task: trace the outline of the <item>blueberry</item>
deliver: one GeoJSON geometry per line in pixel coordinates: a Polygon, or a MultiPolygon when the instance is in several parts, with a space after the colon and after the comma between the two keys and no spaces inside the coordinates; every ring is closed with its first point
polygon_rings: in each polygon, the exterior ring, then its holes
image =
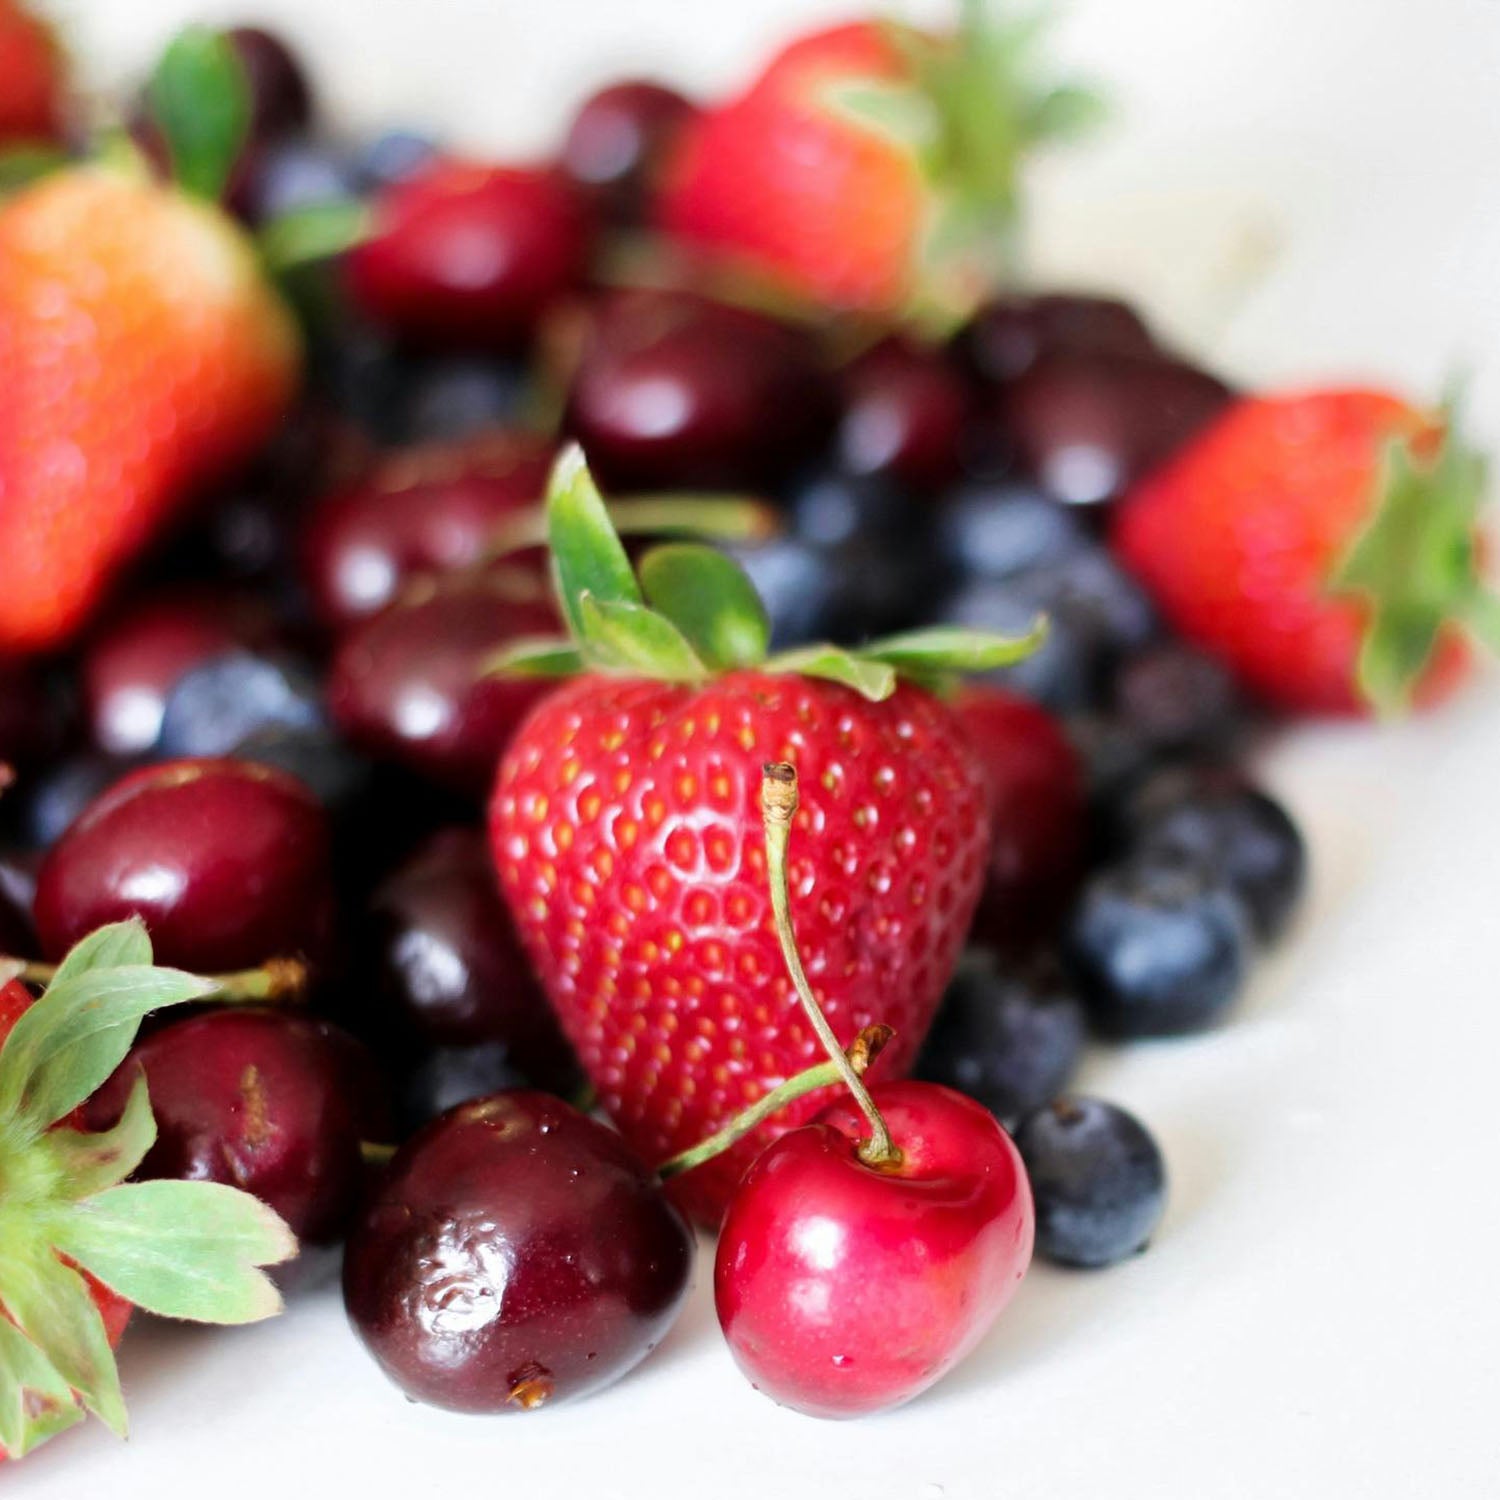
{"type": "Polygon", "coordinates": [[[1234,891],[1248,911],[1258,938],[1271,940],[1283,931],[1306,886],[1307,860],[1305,844],[1293,820],[1280,804],[1233,773],[1186,768],[1161,774],[1140,786],[1121,814],[1121,837],[1143,854],[1193,863],[1234,891]]]}
{"type": "Polygon", "coordinates": [[[357,184],[352,162],[345,148],[307,138],[293,138],[268,144],[252,158],[246,181],[236,190],[237,205],[250,225],[263,225],[301,210],[345,202],[357,196],[357,184]]]}
{"type": "Polygon", "coordinates": [[[1134,1116],[1118,1106],[1093,1098],[1074,1097],[1057,1100],[1024,1119],[1014,1137],[1028,1172],[1035,1202],[1037,1252],[1050,1260],[1073,1267],[1096,1268],[1111,1265],[1144,1249],[1164,1213],[1167,1190],[1165,1163],[1155,1140],[1134,1116]]]}
{"type": "Polygon", "coordinates": [[[928,558],[920,548],[904,547],[899,543],[871,536],[857,536],[828,551],[827,558],[833,589],[825,635],[839,644],[854,645],[913,626],[928,615],[933,580],[928,558]]]}
{"type": "Polygon", "coordinates": [[[1074,715],[1066,721],[1068,736],[1083,763],[1087,796],[1093,822],[1109,831],[1117,820],[1116,810],[1122,802],[1160,762],[1153,748],[1135,727],[1114,714],[1096,712],[1074,715]]]}
{"type": "Polygon", "coordinates": [[[1151,644],[1124,662],[1116,675],[1114,693],[1115,711],[1154,749],[1171,753],[1217,750],[1232,741],[1243,726],[1243,706],[1231,675],[1223,665],[1180,641],[1163,641],[1151,644]]]}
{"type": "Polygon", "coordinates": [[[989,951],[972,950],[964,958],[944,998],[917,1064],[917,1077],[950,1086],[978,1100],[1004,1121],[1016,1120],[1057,1095],[1066,1086],[1079,1061],[1086,1034],[1084,1007],[1054,963],[1036,963],[1028,967],[1004,963],[989,951]]]}
{"type": "Polygon", "coordinates": [[[425,360],[409,368],[404,375],[404,389],[400,402],[400,425],[407,442],[422,442],[463,437],[480,428],[516,418],[525,397],[525,371],[515,363],[503,359],[474,356],[457,356],[425,360]]]}
{"type": "Polygon", "coordinates": [[[1014,580],[1025,596],[1057,618],[1068,618],[1093,636],[1100,650],[1117,656],[1141,649],[1156,636],[1158,625],[1154,609],[1136,581],[1115,564],[1111,557],[1100,548],[1089,548],[1074,553],[1053,564],[1029,570],[1014,580]]]}
{"type": "Polygon", "coordinates": [[[1219,1018],[1240,992],[1250,959],[1252,932],[1246,907],[1229,885],[1195,862],[1144,852],[1097,872],[1086,884],[1064,935],[1066,954],[1088,1002],[1092,1019],[1103,1032],[1119,1037],[1173,1036],[1200,1029],[1219,1018]]]}
{"type": "Polygon", "coordinates": [[[31,783],[21,811],[21,829],[23,837],[33,847],[47,849],[63,835],[87,805],[139,763],[86,751],[71,757],[31,783]]]}
{"type": "Polygon", "coordinates": [[[784,649],[824,637],[828,633],[836,589],[832,564],[826,551],[792,535],[780,535],[758,543],[733,544],[725,547],[748,575],[761,598],[771,624],[771,645],[776,650],[784,649]]]}
{"type": "Polygon", "coordinates": [[[937,546],[944,562],[957,573],[1005,579],[1039,566],[1056,564],[1091,545],[1088,532],[1075,513],[1023,484],[966,485],[949,496],[937,516],[937,546]]]}
{"type": "Polygon", "coordinates": [[[328,730],[273,724],[259,728],[229,749],[232,757],[274,767],[300,779],[336,819],[360,804],[371,784],[372,768],[328,730]]]}
{"type": "Polygon", "coordinates": [[[352,164],[354,179],[361,190],[372,191],[406,179],[428,163],[438,153],[438,147],[429,136],[415,130],[396,128],[388,130],[371,140],[356,151],[352,164]]]}
{"type": "Polygon", "coordinates": [[[179,679],[166,700],[157,751],[164,758],[228,755],[255,732],[272,727],[312,730],[326,726],[320,684],[298,663],[236,650],[205,661],[179,679]]]}
{"type": "Polygon", "coordinates": [[[403,405],[407,392],[402,363],[396,351],[377,334],[358,326],[339,328],[337,336],[316,338],[310,348],[311,384],[328,399],[335,411],[381,442],[394,443],[405,441],[403,405]]]}
{"type": "Polygon", "coordinates": [[[915,535],[918,513],[911,498],[891,481],[875,476],[853,476],[834,471],[820,471],[804,477],[792,486],[787,502],[793,531],[806,541],[819,546],[834,547],[857,540],[906,541],[915,535]]]}

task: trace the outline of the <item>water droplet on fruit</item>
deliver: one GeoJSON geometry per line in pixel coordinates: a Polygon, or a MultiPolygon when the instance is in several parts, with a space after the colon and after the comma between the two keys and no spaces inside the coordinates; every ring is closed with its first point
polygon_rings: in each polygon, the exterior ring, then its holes
{"type": "Polygon", "coordinates": [[[836,1368],[845,1369],[851,1367],[854,1362],[852,1356],[845,1354],[836,1354],[831,1357],[832,1363],[836,1368]]]}

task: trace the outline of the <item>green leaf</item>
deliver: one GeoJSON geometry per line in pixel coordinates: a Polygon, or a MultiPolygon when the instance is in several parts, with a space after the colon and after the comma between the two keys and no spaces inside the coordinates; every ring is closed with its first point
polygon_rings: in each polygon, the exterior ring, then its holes
{"type": "Polygon", "coordinates": [[[638,674],[662,681],[700,682],[710,675],[689,642],[671,621],[640,603],[599,600],[586,591],[580,598],[581,640],[586,658],[605,669],[638,674]]]}
{"type": "Polygon", "coordinates": [[[212,201],[221,199],[248,133],[251,115],[251,93],[243,65],[227,35],[208,27],[196,25],[185,28],[168,46],[147,86],[147,100],[151,115],[166,142],[175,180],[185,191],[212,201]]]}
{"type": "Polygon", "coordinates": [[[486,660],[483,670],[485,675],[506,674],[545,677],[565,677],[577,675],[586,669],[583,657],[577,646],[570,640],[538,638],[523,638],[516,641],[486,660]]]}
{"type": "Polygon", "coordinates": [[[560,606],[576,638],[583,639],[583,621],[579,597],[588,592],[599,604],[642,603],[642,596],[624,548],[614,530],[599,491],[590,474],[581,451],[575,443],[564,450],[554,466],[547,491],[548,537],[556,579],[560,606]]]}
{"type": "Polygon", "coordinates": [[[131,964],[113,968],[99,968],[55,979],[41,998],[20,1017],[0,1052],[0,1128],[7,1127],[13,1146],[17,1135],[32,1138],[88,1098],[107,1079],[128,1053],[142,1017],[155,1010],[210,996],[213,982],[175,970],[131,964]]]}
{"type": "Polygon", "coordinates": [[[59,148],[38,144],[14,144],[0,150],[0,198],[31,185],[67,165],[69,161],[67,154],[59,148]]]}
{"type": "Polygon", "coordinates": [[[986,671],[1015,664],[1032,654],[1045,640],[1049,628],[1045,616],[1038,616],[1030,631],[1018,637],[956,627],[931,627],[883,638],[860,648],[860,656],[888,663],[904,674],[961,673],[986,671]]]}
{"type": "Polygon", "coordinates": [[[941,123],[931,98],[918,89],[906,84],[880,81],[872,78],[858,79],[844,78],[825,86],[821,94],[832,112],[880,136],[898,147],[920,153],[931,149],[940,137],[941,123]]]}
{"type": "Polygon", "coordinates": [[[0,1224],[6,1251],[0,1297],[5,1311],[63,1380],[81,1397],[85,1406],[121,1437],[125,1435],[127,1419],[116,1366],[99,1311],[82,1277],[58,1257],[32,1227],[21,1226],[13,1216],[0,1224]]]}
{"type": "Polygon", "coordinates": [[[58,1432],[83,1420],[84,1413],[70,1386],[40,1350],[14,1324],[0,1316],[0,1447],[12,1460],[20,1458],[58,1432]]]}
{"type": "Polygon", "coordinates": [[[371,222],[369,209],[359,201],[348,200],[309,205],[283,215],[261,228],[257,235],[262,260],[273,275],[281,275],[312,263],[329,260],[346,252],[368,236],[371,222]]]}
{"type": "Polygon", "coordinates": [[[118,1294],[156,1315],[220,1324],[240,1324],[265,1319],[280,1310],[282,1300],[273,1283],[257,1267],[279,1263],[296,1255],[297,1244],[289,1228],[269,1207],[241,1190],[211,1182],[162,1180],[117,1186],[85,1201],[53,1210],[46,1224],[54,1245],[118,1294]]]}
{"type": "Polygon", "coordinates": [[[136,1079],[119,1122],[111,1129],[99,1132],[77,1131],[59,1127],[42,1134],[31,1149],[49,1165],[59,1192],[74,1200],[88,1197],[118,1184],[128,1177],[139,1165],[156,1140],[157,1132],[150,1104],[146,1077],[142,1071],[136,1079]]]}
{"type": "Polygon", "coordinates": [[[755,665],[765,658],[771,632],[765,609],[751,581],[737,563],[725,554],[701,544],[673,543],[655,547],[643,557],[639,569],[640,583],[650,604],[673,623],[710,668],[723,669],[755,665]]]}
{"type": "Polygon", "coordinates": [[[1064,84],[1050,90],[1035,101],[1028,112],[1027,135],[1030,141],[1075,140],[1094,131],[1108,119],[1110,111],[1105,99],[1095,90],[1082,84],[1064,84]]]}
{"type": "Polygon", "coordinates": [[[53,983],[67,982],[94,970],[111,968],[123,965],[148,965],[152,963],[153,954],[148,931],[141,917],[133,917],[124,921],[103,926],[76,943],[59,965],[53,977],[53,983]]]}
{"type": "Polygon", "coordinates": [[[792,673],[836,682],[853,689],[871,701],[878,702],[890,697],[897,687],[897,672],[890,664],[873,660],[832,645],[821,644],[781,653],[764,663],[767,672],[792,673]]]}

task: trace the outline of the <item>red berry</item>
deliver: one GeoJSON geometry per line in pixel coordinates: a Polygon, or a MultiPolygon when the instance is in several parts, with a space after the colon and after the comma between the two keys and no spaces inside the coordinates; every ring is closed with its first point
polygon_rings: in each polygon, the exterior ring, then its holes
{"type": "Polygon", "coordinates": [[[1035,1224],[1031,1194],[1018,1151],[991,1114],[976,1102],[938,1085],[904,1081],[872,1091],[903,1159],[897,1166],[867,1167],[857,1153],[871,1126],[850,1100],[834,1104],[812,1124],[785,1134],[757,1159],[731,1200],[715,1259],[715,1297],[719,1320],[738,1365],[756,1387],[780,1403],[823,1418],[856,1416],[901,1404],[933,1384],[972,1351],[1011,1298],[1030,1264],[1035,1224]]]}
{"type": "MultiPolygon", "coordinates": [[[[758,800],[764,762],[794,763],[803,789],[789,877],[797,937],[814,990],[841,1042],[878,1020],[897,1031],[882,1065],[899,1072],[913,1060],[963,941],[983,877],[989,835],[981,767],[945,706],[909,685],[877,704],[844,687],[796,676],[737,670],[700,687],[586,677],[560,688],[529,719],[506,753],[490,817],[500,881],[529,956],[604,1105],[641,1156],[655,1163],[694,1144],[789,1076],[820,1060],[819,1041],[803,1019],[772,928],[758,800]]],[[[772,1128],[674,1182],[682,1202],[708,1221],[716,1220],[739,1174],[772,1128]]],[[[790,1112],[781,1129],[817,1109],[815,1096],[790,1112]]]]}
{"type": "Polygon", "coordinates": [[[1041,359],[1053,354],[1150,356],[1157,351],[1154,339],[1138,313],[1127,303],[1106,297],[1056,293],[1029,297],[1002,296],[984,305],[958,337],[958,347],[974,372],[991,383],[1017,379],[1041,359]]]}
{"type": "Polygon", "coordinates": [[[522,1412],[591,1392],[619,1378],[655,1348],[679,1312],[688,1287],[693,1247],[691,1234],[652,1175],[609,1128],[545,1094],[517,1090],[459,1106],[428,1126],[398,1153],[350,1237],[344,1265],[344,1300],[355,1329],[390,1378],[411,1398],[461,1412],[522,1412]]]}
{"type": "Polygon", "coordinates": [[[73,944],[102,925],[139,914],[150,929],[157,962],[205,974],[247,969],[271,957],[322,956],[329,938],[333,905],[325,815],[311,792],[298,780],[269,768],[235,760],[184,760],[148,767],[127,775],[88,807],[51,849],[40,872],[34,913],[44,954],[59,960],[73,944]]]}
{"type": "Polygon", "coordinates": [[[558,172],[439,160],[384,190],[376,200],[374,231],[348,258],[349,283],[361,310],[405,340],[447,348],[496,348],[523,341],[551,303],[580,284],[590,246],[590,218],[575,187],[558,172]]]}
{"type": "Polygon", "coordinates": [[[693,105],[677,91],[648,80],[630,80],[603,88],[583,102],[569,128],[560,158],[562,169],[616,221],[629,223],[639,218],[665,156],[687,121],[696,113],[693,105]]]}
{"type": "Polygon", "coordinates": [[[240,26],[229,30],[227,35],[245,72],[251,99],[250,137],[258,142],[307,128],[312,120],[313,106],[310,85],[300,62],[282,38],[260,27],[240,26]]]}
{"type": "Polygon", "coordinates": [[[1085,785],[1078,754],[1055,719],[1036,703],[993,688],[970,684],[953,704],[983,765],[991,797],[992,846],[986,880],[975,923],[975,933],[982,941],[1003,946],[1028,946],[1044,936],[1059,917],[1081,874],[1085,831],[1085,785]]]}
{"type": "Polygon", "coordinates": [[[335,721],[353,743],[374,756],[398,763],[464,794],[481,798],[490,789],[499,757],[522,719],[552,685],[547,679],[503,674],[492,670],[496,654],[519,638],[556,635],[558,618],[549,604],[508,598],[500,579],[466,581],[402,603],[356,626],[342,639],[329,670],[328,702],[335,721]]]}

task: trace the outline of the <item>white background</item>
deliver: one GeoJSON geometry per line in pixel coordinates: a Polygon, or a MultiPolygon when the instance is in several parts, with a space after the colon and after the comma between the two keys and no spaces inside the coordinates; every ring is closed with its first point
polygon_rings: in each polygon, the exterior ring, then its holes
{"type": "MultiPolygon", "coordinates": [[[[281,1321],[238,1333],[138,1328],[122,1354],[136,1432],[125,1450],[99,1429],[70,1433],[2,1480],[17,1500],[337,1495],[605,1500],[855,1497],[859,1500],[1193,1500],[1500,1495],[1500,1112],[1492,1098],[1500,1030],[1500,797],[1495,789],[1500,697],[1493,676],[1440,718],[1395,730],[1305,729],[1281,740],[1265,768],[1308,829],[1316,872],[1306,917],[1222,1033],[1097,1055],[1084,1081],[1136,1108],[1163,1137],[1175,1185],[1159,1243],[1133,1264],[1093,1277],[1036,1269],[1013,1308],[965,1368],[908,1409],[856,1424],[824,1425],[773,1408],[737,1376],[714,1328],[704,1257],[692,1306],[659,1354],[625,1383],[586,1404],[496,1421],[450,1417],[405,1404],[352,1340],[331,1291],[300,1298],[281,1321]]],[[[1121,122],[1094,152],[1049,164],[1038,183],[1037,263],[1054,276],[1138,291],[1170,330],[1249,382],[1367,375],[1430,394],[1455,364],[1474,369],[1473,421],[1492,440],[1500,436],[1500,13],[1496,0],[1077,0],[1059,34],[1063,52],[1112,84],[1121,122]]],[[[345,119],[445,124],[476,149],[513,155],[545,151],[574,99],[624,64],[707,86],[738,81],[772,38],[838,9],[813,0],[259,0],[256,12],[306,40],[345,119]]],[[[173,21],[191,14],[245,17],[250,6],[186,0],[58,0],[97,79],[137,69],[173,21]]]]}

